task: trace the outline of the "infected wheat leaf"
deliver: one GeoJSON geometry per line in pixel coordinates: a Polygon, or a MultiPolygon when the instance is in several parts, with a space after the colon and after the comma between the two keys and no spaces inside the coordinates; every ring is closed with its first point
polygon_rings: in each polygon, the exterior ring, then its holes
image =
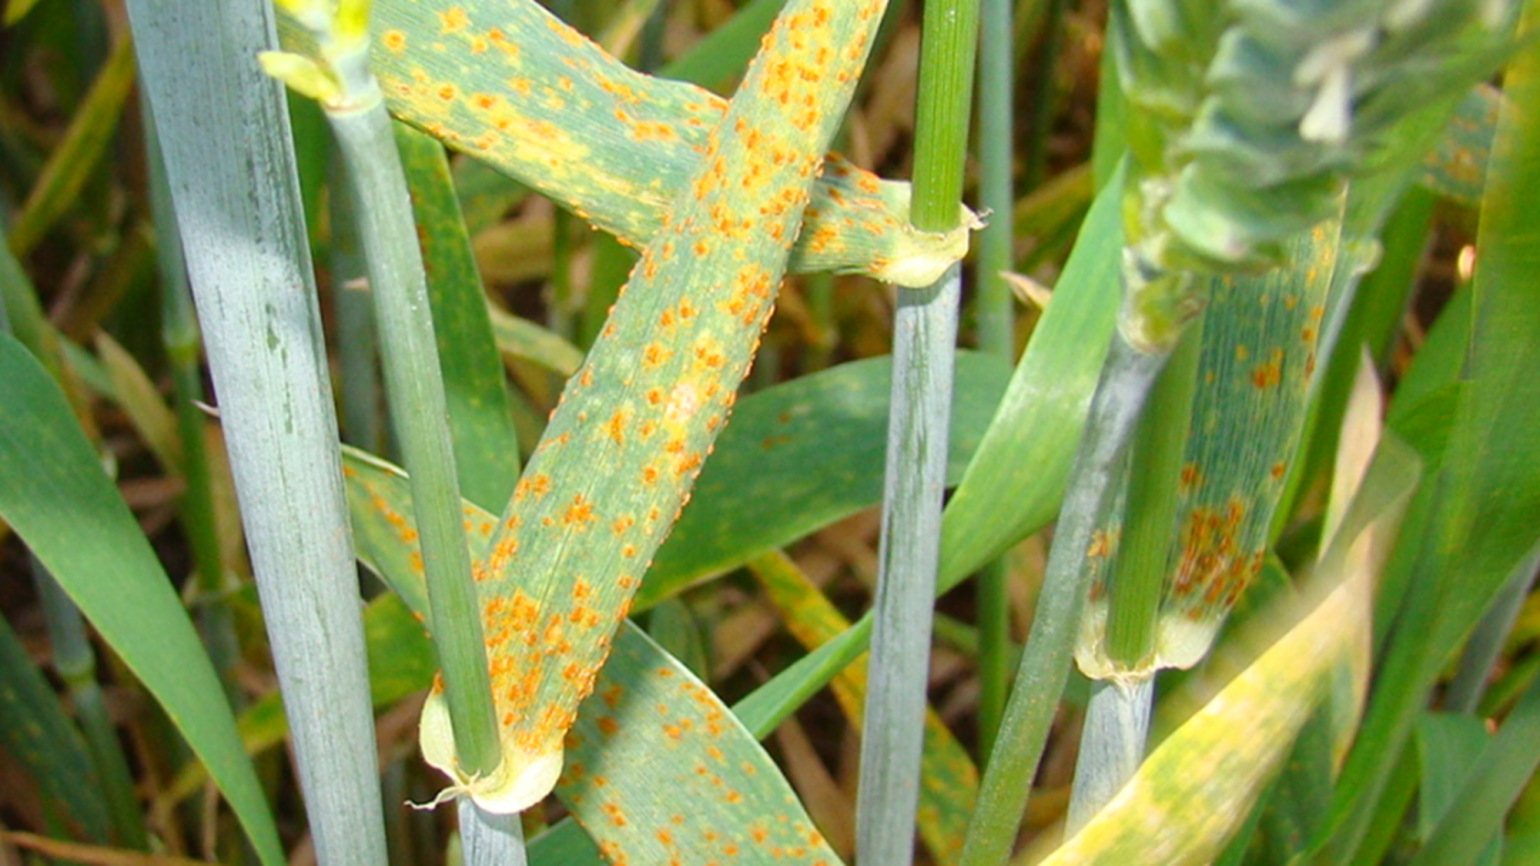
{"type": "MultiPolygon", "coordinates": [[[[584,365],[570,381],[475,571],[505,764],[495,780],[470,779],[451,762],[437,764],[484,808],[505,813],[537,802],[582,700],[587,696],[650,560],[685,503],[691,486],[727,418],[771,310],[822,156],[851,96],[885,4],[881,1],[792,0],[767,36],[740,90],[707,138],[707,147],[660,232],[650,240],[584,365]]],[[[443,18],[445,32],[462,33],[517,56],[520,48],[453,9],[443,18]]],[[[425,756],[453,755],[452,745],[424,740],[425,756]]],[[[431,721],[443,696],[436,687],[423,714],[431,721]]],[[[424,725],[424,736],[436,738],[449,732],[424,725]]],[[[585,162],[566,163],[568,172],[583,173],[585,162]]]]}
{"type": "MultiPolygon", "coordinates": [[[[1174,548],[1163,592],[1154,666],[1187,668],[1202,658],[1233,605],[1261,567],[1273,514],[1282,496],[1304,421],[1326,299],[1339,263],[1339,222],[1322,223],[1291,245],[1291,267],[1259,276],[1214,278],[1210,287],[1189,437],[1184,453],[1177,503],[1174,548]]],[[[1098,573],[1076,651],[1077,664],[1090,676],[1105,678],[1126,674],[1104,654],[1107,591],[1098,573]]],[[[1100,535],[1110,543],[1103,553],[1111,555],[1118,532],[1109,526],[1100,535]]]]}
{"type": "MultiPolygon", "coordinates": [[[[579,709],[577,720],[565,740],[566,765],[554,791],[601,852],[613,863],[790,862],[836,866],[840,860],[817,831],[772,760],[719,697],[630,622],[623,622],[615,636],[615,651],[597,675],[594,691],[579,709]],[[669,798],[653,795],[661,786],[670,792],[669,798]]],[[[419,566],[408,484],[401,470],[361,452],[346,449],[344,469],[359,559],[385,580],[420,620],[427,611],[426,589],[419,566]]],[[[497,517],[467,503],[464,510],[467,538],[476,547],[489,536],[497,517]]]]}
{"type": "MultiPolygon", "coordinates": [[[[690,84],[647,76],[632,70],[530,0],[476,2],[436,9],[426,0],[381,0],[373,12],[377,46],[372,63],[393,114],[528,185],[631,246],[644,246],[661,227],[670,204],[683,192],[728,104],[721,97],[690,84]]],[[[885,181],[833,154],[826,158],[810,200],[806,229],[795,238],[790,270],[862,273],[905,287],[927,286],[967,251],[969,231],[980,224],[971,211],[959,205],[958,229],[944,234],[922,233],[909,224],[910,184],[885,181]]],[[[731,178],[748,195],[765,181],[747,165],[731,178]]],[[[287,50],[312,53],[298,27],[286,27],[283,36],[287,50]]]]}

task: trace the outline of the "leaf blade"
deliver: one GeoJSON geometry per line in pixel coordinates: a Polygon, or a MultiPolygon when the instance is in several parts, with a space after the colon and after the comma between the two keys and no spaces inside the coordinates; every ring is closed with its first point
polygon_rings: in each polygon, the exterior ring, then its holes
{"type": "Polygon", "coordinates": [[[0,420],[0,515],[13,526],[101,634],[159,702],[206,766],[237,814],[265,864],[284,861],[275,826],[251,764],[244,754],[218,679],[182,606],[131,513],[108,481],[57,388],[28,353],[8,335],[0,338],[0,404],[29,407],[27,413],[5,413],[0,420]],[[90,527],[91,541],[82,544],[81,528],[90,527]]]}

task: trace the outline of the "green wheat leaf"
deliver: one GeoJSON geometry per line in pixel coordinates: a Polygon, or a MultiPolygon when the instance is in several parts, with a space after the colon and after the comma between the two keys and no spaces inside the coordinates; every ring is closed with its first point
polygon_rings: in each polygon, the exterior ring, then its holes
{"type": "Polygon", "coordinates": [[[29,407],[27,412],[5,413],[0,428],[0,516],[16,530],[102,636],[163,707],[173,723],[205,764],[245,827],[264,864],[283,862],[277,831],[251,764],[242,752],[222,688],[187,615],[139,525],[100,466],[99,457],[86,440],[56,384],[18,342],[0,334],[0,404],[29,407]]]}

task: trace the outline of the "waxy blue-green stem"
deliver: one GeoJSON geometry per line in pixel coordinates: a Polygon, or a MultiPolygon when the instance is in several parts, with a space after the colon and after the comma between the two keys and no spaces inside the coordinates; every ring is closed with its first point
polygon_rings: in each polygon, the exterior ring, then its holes
{"type": "MultiPolygon", "coordinates": [[[[894,359],[879,574],[857,806],[857,856],[863,863],[906,864],[912,859],[930,640],[950,410],[952,367],[961,284],[959,266],[954,264],[933,286],[917,290],[900,290],[895,317],[894,359]]],[[[916,157],[911,221],[917,230],[948,233],[958,226],[977,36],[978,0],[943,0],[927,5],[923,24],[916,126],[916,157]]]]}
{"type": "Polygon", "coordinates": [[[270,51],[259,58],[264,69],[297,90],[320,101],[339,145],[365,270],[373,297],[391,420],[412,485],[415,519],[431,606],[430,629],[440,664],[460,768],[469,777],[489,777],[502,761],[481,622],[461,515],[461,503],[443,381],[435,339],[424,268],[404,174],[379,85],[369,69],[368,0],[345,0],[334,7],[318,0],[283,0],[285,8],[315,33],[324,65],[298,55],[270,51]]]}
{"type": "Polygon", "coordinates": [[[276,31],[268,0],[207,0],[193,4],[130,0],[128,7],[144,95],[153,103],[172,199],[203,333],[259,595],[288,716],[298,774],[319,864],[384,863],[386,854],[355,563],[341,478],[337,430],[283,91],[253,61],[276,31]]]}

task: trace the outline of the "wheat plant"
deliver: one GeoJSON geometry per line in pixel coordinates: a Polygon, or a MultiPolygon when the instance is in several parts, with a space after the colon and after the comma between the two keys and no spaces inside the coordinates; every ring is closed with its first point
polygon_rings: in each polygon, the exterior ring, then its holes
{"type": "Polygon", "coordinates": [[[1512,0],[1043,0],[626,0],[248,0],[10,3],[0,49],[0,778],[0,859],[24,863],[507,864],[1540,863],[1540,705],[1533,583],[1540,543],[1538,251],[1535,2],[1512,0]]]}

